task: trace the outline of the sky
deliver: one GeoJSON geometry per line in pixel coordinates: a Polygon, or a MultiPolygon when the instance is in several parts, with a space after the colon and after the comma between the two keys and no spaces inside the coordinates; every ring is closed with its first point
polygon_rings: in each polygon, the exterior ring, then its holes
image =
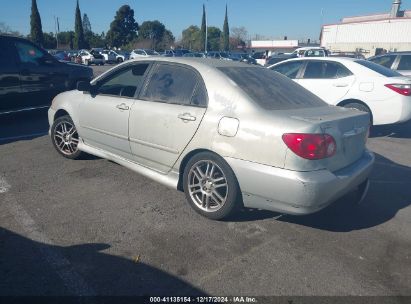
{"type": "MultiPolygon", "coordinates": [[[[255,39],[256,35],[272,39],[281,39],[286,36],[290,39],[305,39],[318,40],[322,24],[337,23],[344,17],[389,12],[391,8],[392,0],[288,0],[143,0],[79,0],[81,13],[86,13],[90,20],[93,31],[98,33],[107,32],[118,8],[125,4],[129,5],[134,9],[136,21],[140,24],[145,21],[152,20],[158,20],[171,30],[176,38],[180,38],[183,30],[191,25],[201,26],[202,4],[206,5],[209,26],[216,26],[221,29],[224,21],[225,5],[228,5],[229,28],[238,27],[246,27],[250,39],[255,39]]],[[[73,30],[76,0],[37,0],[44,32],[55,32],[55,24],[54,17],[58,17],[60,22],[60,31],[73,30]]],[[[28,34],[30,29],[31,0],[21,0],[7,1],[8,5],[4,5],[5,0],[1,0],[0,23],[4,23],[13,30],[28,34]]],[[[402,0],[402,9],[411,9],[411,0],[402,0]]]]}

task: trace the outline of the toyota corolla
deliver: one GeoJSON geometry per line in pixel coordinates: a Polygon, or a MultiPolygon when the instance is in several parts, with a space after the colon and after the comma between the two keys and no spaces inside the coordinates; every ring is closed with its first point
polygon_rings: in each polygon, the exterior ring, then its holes
{"type": "Polygon", "coordinates": [[[90,83],[81,82],[76,90],[60,94],[55,98],[49,111],[50,134],[53,145],[63,157],[76,159],[87,153],[113,161],[165,185],[184,192],[190,205],[199,213],[211,219],[224,219],[242,206],[299,215],[317,212],[350,191],[358,191],[360,197],[365,195],[368,188],[368,177],[374,161],[374,155],[366,149],[370,118],[368,113],[356,110],[331,106],[283,75],[264,68],[230,61],[217,61],[208,59],[153,57],[126,62],[108,71],[90,83]]]}

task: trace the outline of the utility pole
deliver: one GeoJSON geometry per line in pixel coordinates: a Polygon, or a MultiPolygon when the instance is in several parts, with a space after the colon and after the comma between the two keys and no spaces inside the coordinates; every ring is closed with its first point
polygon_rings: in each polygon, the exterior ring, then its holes
{"type": "MultiPolygon", "coordinates": [[[[208,43],[208,15],[206,10],[205,8],[205,13],[206,19],[205,17],[206,24],[205,39],[205,54],[207,54],[208,48],[207,49],[208,43]]],[[[208,2],[208,0],[207,0],[207,4],[208,2]]]]}
{"type": "Polygon", "coordinates": [[[58,17],[54,16],[55,25],[55,29],[56,37],[57,44],[56,48],[59,49],[59,41],[58,37],[59,31],[59,22],[58,17]]]}

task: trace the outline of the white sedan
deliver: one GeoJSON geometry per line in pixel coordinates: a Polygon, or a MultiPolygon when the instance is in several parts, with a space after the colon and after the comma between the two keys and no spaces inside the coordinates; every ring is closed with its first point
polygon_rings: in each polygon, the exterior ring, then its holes
{"type": "Polygon", "coordinates": [[[325,101],[330,104],[370,112],[373,125],[393,124],[405,122],[411,119],[411,79],[403,76],[396,72],[369,61],[349,58],[335,58],[327,57],[325,58],[301,58],[288,60],[273,65],[268,68],[287,76],[325,101]]]}
{"type": "Polygon", "coordinates": [[[135,49],[137,50],[133,50],[130,55],[130,59],[135,59],[143,57],[157,56],[161,55],[159,53],[153,50],[147,49],[135,49]]]}

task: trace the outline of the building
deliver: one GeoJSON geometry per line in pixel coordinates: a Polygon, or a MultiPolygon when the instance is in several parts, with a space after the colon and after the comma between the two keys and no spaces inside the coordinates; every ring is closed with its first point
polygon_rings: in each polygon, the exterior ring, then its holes
{"type": "Polygon", "coordinates": [[[319,46],[318,42],[312,42],[309,40],[305,42],[297,40],[291,40],[285,39],[283,40],[254,40],[250,41],[248,48],[255,52],[265,52],[269,56],[275,53],[291,53],[296,49],[301,47],[312,46],[319,46]]]}
{"type": "Polygon", "coordinates": [[[333,52],[361,52],[367,57],[388,51],[411,51],[411,10],[401,11],[401,0],[394,0],[392,6],[391,12],[387,13],[343,18],[340,24],[335,24],[323,25],[321,33],[321,46],[326,48],[333,52]]]}

